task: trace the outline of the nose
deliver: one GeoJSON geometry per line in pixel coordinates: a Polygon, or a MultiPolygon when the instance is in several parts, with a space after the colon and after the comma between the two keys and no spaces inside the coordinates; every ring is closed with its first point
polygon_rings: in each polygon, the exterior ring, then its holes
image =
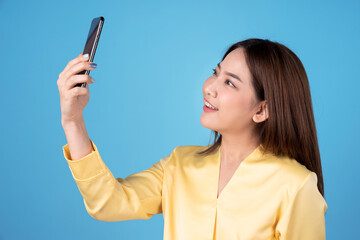
{"type": "Polygon", "coordinates": [[[210,92],[209,91],[207,95],[212,96],[210,97],[214,98],[216,97],[216,93],[213,91],[210,92]]]}
{"type": "Polygon", "coordinates": [[[212,96],[210,97],[215,98],[217,95],[217,88],[216,81],[212,81],[209,79],[208,78],[206,82],[205,80],[204,87],[204,96],[212,96]]]}

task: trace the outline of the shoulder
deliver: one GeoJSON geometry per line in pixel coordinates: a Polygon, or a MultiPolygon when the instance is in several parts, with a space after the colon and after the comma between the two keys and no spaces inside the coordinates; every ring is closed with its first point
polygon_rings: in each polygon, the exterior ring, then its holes
{"type": "Polygon", "coordinates": [[[206,149],[209,146],[193,145],[180,145],[175,147],[169,155],[162,159],[164,166],[166,162],[167,166],[170,166],[168,165],[176,166],[193,163],[198,162],[196,161],[204,157],[196,153],[206,149]]]}
{"type": "Polygon", "coordinates": [[[284,175],[291,180],[297,182],[295,183],[301,184],[305,179],[311,172],[307,167],[296,160],[297,159],[286,157],[278,157],[278,161],[279,161],[281,165],[281,169],[284,175]]]}
{"type": "Polygon", "coordinates": [[[282,181],[286,186],[288,191],[294,193],[307,181],[312,181],[316,186],[317,182],[317,178],[316,173],[311,171],[307,167],[296,160],[296,159],[285,156],[277,156],[273,154],[266,154],[265,162],[266,162],[273,166],[276,170],[276,174],[282,181]]]}
{"type": "Polygon", "coordinates": [[[197,153],[205,149],[209,146],[191,145],[182,146],[184,145],[180,145],[176,147],[175,148],[172,152],[172,158],[176,161],[180,161],[183,163],[187,162],[188,161],[194,161],[198,159],[203,158],[197,153]]]}
{"type": "Polygon", "coordinates": [[[198,152],[205,149],[207,146],[194,145],[190,145],[182,146],[184,145],[179,145],[173,150],[176,154],[177,155],[181,155],[182,157],[191,156],[196,156],[197,152],[198,152]]]}
{"type": "Polygon", "coordinates": [[[324,207],[326,212],[327,207],[326,203],[324,199],[318,189],[317,182],[318,184],[318,178],[316,173],[310,170],[296,160],[296,159],[283,156],[278,156],[272,155],[267,159],[272,165],[277,166],[273,169],[277,169],[273,173],[276,179],[278,186],[284,191],[280,191],[284,194],[284,202],[285,206],[287,206],[296,199],[306,203],[308,201],[312,204],[318,203],[320,207],[324,207]]]}
{"type": "Polygon", "coordinates": [[[279,156],[268,152],[263,154],[260,158],[261,159],[257,165],[261,167],[264,171],[273,176],[278,180],[278,183],[287,188],[291,191],[296,191],[303,183],[312,171],[311,171],[304,165],[299,162],[295,159],[287,156],[279,156]]]}

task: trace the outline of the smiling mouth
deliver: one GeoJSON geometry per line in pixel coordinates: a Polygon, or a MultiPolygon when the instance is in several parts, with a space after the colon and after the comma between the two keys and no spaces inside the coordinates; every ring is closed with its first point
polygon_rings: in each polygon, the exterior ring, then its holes
{"type": "Polygon", "coordinates": [[[204,105],[206,108],[211,110],[218,111],[218,109],[215,109],[206,105],[204,105]]]}
{"type": "Polygon", "coordinates": [[[208,102],[205,100],[204,99],[204,103],[205,107],[210,108],[208,109],[217,110],[215,111],[219,110],[219,109],[213,106],[208,102]]]}

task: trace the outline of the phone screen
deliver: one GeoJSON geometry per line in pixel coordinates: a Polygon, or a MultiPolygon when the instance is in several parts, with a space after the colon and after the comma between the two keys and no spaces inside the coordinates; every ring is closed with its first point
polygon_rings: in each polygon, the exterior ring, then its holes
{"type": "MultiPolygon", "coordinates": [[[[104,17],[93,18],[90,28],[85,45],[83,52],[83,54],[89,53],[89,62],[93,62],[93,61],[98,43],[103,25],[104,21],[104,17]]],[[[90,71],[91,70],[84,70],[84,71],[77,73],[80,74],[84,74],[89,75],[90,71]]],[[[74,86],[75,87],[86,87],[86,83],[80,83],[74,86]]]]}

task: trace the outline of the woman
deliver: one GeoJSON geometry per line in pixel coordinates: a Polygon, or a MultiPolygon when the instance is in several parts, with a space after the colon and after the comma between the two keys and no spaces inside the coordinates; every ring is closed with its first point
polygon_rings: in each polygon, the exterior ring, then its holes
{"type": "Polygon", "coordinates": [[[325,239],[325,214],[327,206],[324,196],[324,184],[309,85],[305,70],[301,62],[294,53],[282,44],[263,39],[247,39],[231,46],[215,69],[213,74],[203,84],[204,106],[200,121],[203,126],[213,130],[215,134],[214,143],[210,146],[178,146],[168,155],[146,170],[131,175],[125,178],[115,178],[102,160],[96,146],[87,135],[82,115],[83,110],[89,99],[89,88],[72,87],[81,82],[92,83],[89,76],[74,75],[83,70],[94,70],[82,55],[70,61],[59,76],[58,85],[61,98],[62,123],[68,143],[62,147],[73,176],[84,199],[86,209],[93,218],[103,221],[119,221],[133,219],[149,219],[155,214],[164,213],[164,239],[239,239],[243,240],[252,239],[325,239]]]}

